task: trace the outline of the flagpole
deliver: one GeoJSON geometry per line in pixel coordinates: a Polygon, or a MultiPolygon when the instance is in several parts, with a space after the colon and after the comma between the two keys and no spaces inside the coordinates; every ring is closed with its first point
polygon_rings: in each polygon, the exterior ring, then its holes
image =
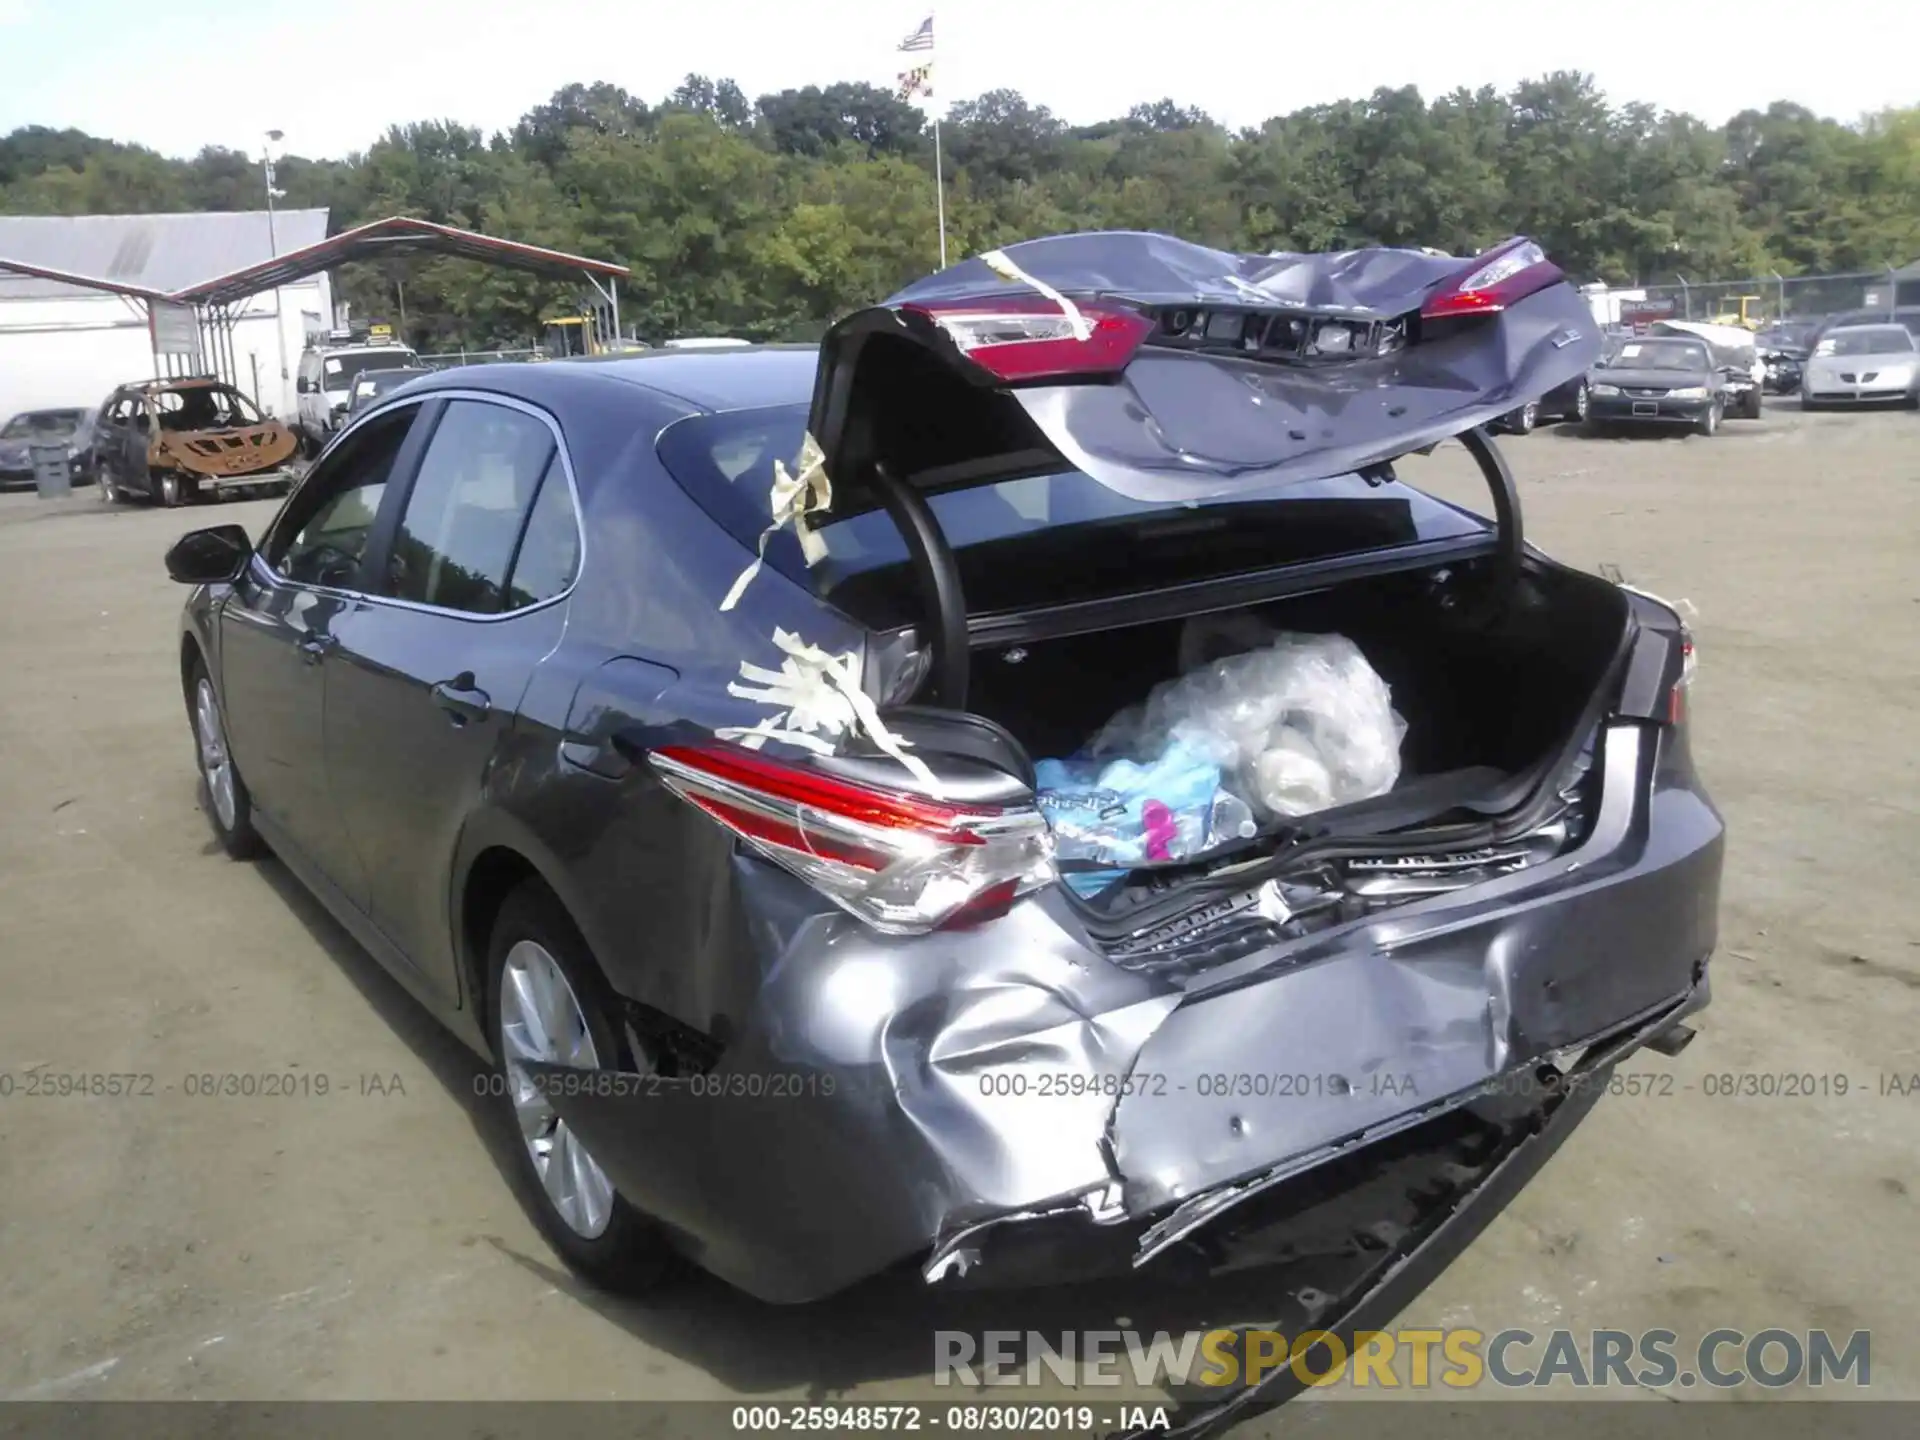
{"type": "Polygon", "coordinates": [[[939,116],[935,100],[935,89],[932,75],[935,49],[934,16],[931,9],[925,20],[896,47],[899,52],[913,54],[924,52],[927,58],[922,65],[910,66],[899,75],[899,98],[904,101],[918,95],[927,101],[931,109],[935,157],[936,206],[940,269],[947,269],[947,248],[945,226],[943,156],[939,116]]]}
{"type": "Polygon", "coordinates": [[[936,197],[939,237],[939,257],[941,270],[947,269],[947,248],[945,230],[943,168],[939,117],[936,110],[933,117],[933,126],[935,153],[936,197]]]}

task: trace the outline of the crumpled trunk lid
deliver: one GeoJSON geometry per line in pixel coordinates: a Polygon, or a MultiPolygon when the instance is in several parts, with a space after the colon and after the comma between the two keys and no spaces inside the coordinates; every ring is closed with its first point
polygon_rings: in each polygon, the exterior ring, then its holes
{"type": "Polygon", "coordinates": [[[868,474],[876,464],[923,491],[949,490],[1072,467],[1139,501],[1204,500],[1246,487],[1360,471],[1479,426],[1582,375],[1600,355],[1600,335],[1588,306],[1544,258],[1476,294],[1458,288],[1485,261],[1388,248],[1313,255],[1237,255],[1146,232],[1094,232],[1024,242],[939,272],[838,323],[823,340],[810,421],[834,485],[830,515],[840,518],[880,504],[868,474]],[[1081,354],[1053,339],[1049,350],[976,342],[980,319],[1002,309],[1008,333],[1033,325],[1036,312],[1088,321],[1081,354]],[[976,340],[956,339],[955,315],[971,317],[976,340]]]}

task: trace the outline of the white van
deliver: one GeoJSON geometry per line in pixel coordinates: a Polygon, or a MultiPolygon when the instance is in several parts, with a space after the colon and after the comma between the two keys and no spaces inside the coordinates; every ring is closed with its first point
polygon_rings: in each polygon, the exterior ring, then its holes
{"type": "Polygon", "coordinates": [[[420,363],[417,352],[401,344],[384,342],[314,346],[302,353],[296,377],[298,413],[297,428],[304,443],[317,449],[343,423],[350,405],[354,381],[362,372],[398,368],[417,368],[420,363]]]}

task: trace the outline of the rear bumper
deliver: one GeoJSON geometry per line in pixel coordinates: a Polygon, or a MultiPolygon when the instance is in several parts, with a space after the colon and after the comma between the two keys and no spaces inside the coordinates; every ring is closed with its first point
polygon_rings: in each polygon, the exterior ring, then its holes
{"type": "MultiPolygon", "coordinates": [[[[928,1278],[1042,1285],[1078,1269],[1179,1267],[1238,1215],[1337,1163],[1531,1083],[1547,1056],[1559,1060],[1705,1003],[1705,962],[1714,945],[1723,827],[1683,759],[1655,755],[1663,732],[1621,723],[1605,733],[1602,798],[1590,837],[1571,853],[1492,882],[1291,941],[1204,973],[1188,987],[1108,963],[1057,894],[1043,894],[987,928],[885,943],[842,917],[810,915],[790,931],[749,1018],[713,1073],[690,1081],[548,1069],[541,1074],[555,1105],[633,1203],[662,1221],[704,1267],[765,1300],[807,1301],[917,1256],[928,1278]]],[[[787,878],[742,860],[741,888],[769,931],[777,928],[787,878]]]]}
{"type": "MultiPolygon", "coordinates": [[[[1252,1252],[1256,1265],[1264,1255],[1310,1254],[1342,1227],[1367,1259],[1336,1278],[1320,1272],[1304,1306],[1299,1291],[1274,1295],[1271,1316],[1233,1327],[1242,1335],[1255,1328],[1294,1336],[1316,1329],[1337,1337],[1350,1355],[1364,1332],[1383,1329],[1449,1267],[1538,1173],[1591,1111],[1629,1039],[1604,1050],[1551,1100],[1534,1108],[1462,1118],[1470,1122],[1407,1138],[1421,1143],[1384,1158],[1378,1168],[1348,1165],[1354,1185],[1334,1190],[1341,1226],[1302,1224],[1327,1197],[1277,1194],[1261,1202],[1272,1215],[1249,1215],[1216,1253],[1252,1252]],[[1384,1194],[1368,1183],[1384,1174],[1392,1182],[1384,1194]]],[[[1194,1386],[1175,1390],[1167,1427],[1131,1432],[1126,1440],[1193,1440],[1217,1434],[1298,1395],[1307,1386],[1288,1365],[1256,1384],[1224,1392],[1194,1386]]],[[[1325,1373],[1332,1355],[1308,1353],[1308,1373],[1325,1373]]],[[[1247,1353],[1243,1337],[1235,1349],[1247,1353]]]]}

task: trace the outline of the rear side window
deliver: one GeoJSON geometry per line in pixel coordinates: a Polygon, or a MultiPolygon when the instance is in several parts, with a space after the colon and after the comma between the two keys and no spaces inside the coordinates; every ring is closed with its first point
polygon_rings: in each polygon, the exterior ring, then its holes
{"type": "Polygon", "coordinates": [[[475,614],[494,614],[517,606],[506,603],[508,577],[527,519],[558,450],[551,430],[540,419],[519,410],[483,401],[450,401],[421,460],[390,554],[385,593],[399,599],[475,614]]]}
{"type": "Polygon", "coordinates": [[[511,570],[506,609],[519,609],[557,596],[567,591],[577,573],[580,557],[580,534],[568,478],[557,455],[549,462],[511,570]]]}

